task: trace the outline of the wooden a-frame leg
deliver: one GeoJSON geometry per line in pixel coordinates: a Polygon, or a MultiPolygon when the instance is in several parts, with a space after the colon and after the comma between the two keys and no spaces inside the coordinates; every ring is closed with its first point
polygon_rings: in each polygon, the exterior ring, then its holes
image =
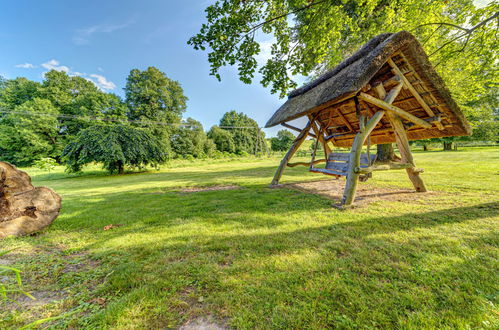
{"type": "Polygon", "coordinates": [[[299,134],[294,141],[291,147],[286,154],[282,160],[275,174],[271,183],[271,186],[277,185],[283,173],[285,168],[290,160],[305,140],[308,135],[310,129],[313,121],[309,121],[303,130],[299,134]]]}
{"type": "Polygon", "coordinates": [[[360,161],[362,148],[367,138],[379,122],[383,116],[385,112],[383,111],[377,111],[365,126],[363,130],[357,134],[354,140],[350,154],[349,161],[349,165],[345,188],[341,204],[344,206],[350,206],[353,202],[355,198],[358,181],[359,177],[360,161]]]}
{"type": "MultiPolygon", "coordinates": [[[[427,190],[422,180],[419,175],[420,173],[415,170],[415,166],[406,132],[401,119],[396,115],[388,111],[388,117],[394,132],[396,141],[401,157],[401,163],[409,163],[414,165],[414,167],[406,169],[409,177],[417,192],[426,192],[427,190]]],[[[399,85],[392,89],[388,95],[387,95],[382,83],[374,88],[381,99],[390,104],[394,101],[400,90],[404,84],[404,79],[401,75],[400,80],[403,81],[399,85]]]]}
{"type": "Polygon", "coordinates": [[[401,163],[411,163],[414,167],[406,169],[407,173],[417,192],[426,192],[427,190],[425,185],[421,177],[419,172],[415,171],[415,166],[409,143],[405,129],[402,122],[398,116],[389,113],[388,116],[391,124],[394,130],[396,142],[401,156],[401,163]]]}

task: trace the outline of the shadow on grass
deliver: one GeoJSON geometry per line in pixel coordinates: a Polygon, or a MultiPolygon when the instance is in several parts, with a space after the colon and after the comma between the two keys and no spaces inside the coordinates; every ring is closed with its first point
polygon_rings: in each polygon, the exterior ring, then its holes
{"type": "MultiPolygon", "coordinates": [[[[153,328],[165,324],[177,326],[194,315],[209,314],[229,318],[232,326],[245,328],[404,327],[479,326],[487,317],[489,309],[485,305],[494,292],[493,258],[487,248],[498,239],[477,230],[488,228],[481,223],[499,212],[499,202],[390,216],[338,211],[331,208],[329,200],[313,195],[290,190],[252,187],[236,190],[199,192],[186,195],[168,191],[162,194],[146,194],[134,191],[100,195],[96,198],[83,200],[71,199],[65,204],[63,213],[51,228],[60,235],[69,234],[92,238],[86,247],[102,260],[103,267],[113,269],[98,294],[112,296],[111,303],[100,312],[86,317],[83,324],[75,317],[73,325],[107,326],[137,322],[153,328]],[[480,254],[463,256],[463,247],[472,243],[480,254]],[[125,226],[107,231],[101,229],[107,224],[121,224],[125,226]]],[[[48,232],[26,240],[33,244],[57,242],[58,238],[48,232]]]]}

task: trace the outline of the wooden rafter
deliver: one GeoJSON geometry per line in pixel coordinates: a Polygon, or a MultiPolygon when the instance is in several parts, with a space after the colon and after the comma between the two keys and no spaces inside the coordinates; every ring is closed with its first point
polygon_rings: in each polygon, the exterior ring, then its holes
{"type": "MultiPolygon", "coordinates": [[[[303,130],[301,129],[291,125],[284,122],[285,123],[281,123],[281,125],[290,129],[294,130],[298,132],[300,132],[303,130]]],[[[318,137],[314,134],[310,132],[308,132],[308,135],[314,138],[316,138],[318,137]]]]}
{"type": "MultiPolygon", "coordinates": [[[[427,104],[421,96],[416,90],[413,86],[404,75],[397,65],[394,62],[391,58],[387,61],[390,66],[391,66],[395,73],[401,77],[405,85],[430,117],[434,117],[436,115],[433,111],[427,104]]],[[[439,122],[434,123],[440,130],[444,129],[443,125],[439,122]]]]}
{"type": "MultiPolygon", "coordinates": [[[[359,98],[363,100],[379,107],[383,109],[391,112],[407,120],[425,128],[431,128],[433,125],[403,110],[384,101],[365,93],[360,93],[359,98]]],[[[391,95],[389,94],[387,98],[391,95]]]]}
{"type": "Polygon", "coordinates": [[[342,119],[345,124],[350,130],[350,131],[354,132],[355,131],[353,127],[347,119],[343,114],[341,111],[341,107],[338,107],[337,109],[337,113],[338,113],[340,118],[342,119]]]}

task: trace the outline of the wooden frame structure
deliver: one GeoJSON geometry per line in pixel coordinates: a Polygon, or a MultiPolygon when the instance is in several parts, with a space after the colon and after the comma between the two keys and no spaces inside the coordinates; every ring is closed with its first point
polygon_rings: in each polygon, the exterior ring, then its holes
{"type": "MultiPolygon", "coordinates": [[[[374,171],[405,169],[416,191],[423,192],[427,190],[420,175],[423,170],[416,167],[409,145],[409,140],[414,140],[446,136],[469,135],[471,131],[460,110],[452,100],[448,91],[429,63],[428,58],[415,38],[407,32],[400,32],[395,34],[384,34],[373,39],[356,53],[337,67],[311,83],[291,93],[288,100],[267,123],[267,128],[279,124],[299,132],[291,147],[282,160],[275,174],[271,184],[277,186],[286,166],[293,167],[299,165],[310,166],[311,171],[317,163],[329,162],[332,156],[330,144],[343,147],[351,147],[347,164],[345,188],[341,204],[348,207],[354,202],[359,178],[363,175],[369,175],[374,171]],[[383,143],[396,142],[401,158],[399,162],[391,162],[380,164],[361,165],[362,149],[365,144],[370,142],[383,143]],[[315,153],[310,163],[302,162],[290,163],[290,160],[308,136],[315,138],[321,144],[325,154],[325,159],[315,160],[315,153]],[[303,116],[308,116],[308,122],[302,130],[286,122],[303,116]]],[[[316,171],[337,176],[337,172],[325,170],[316,171]]]]}

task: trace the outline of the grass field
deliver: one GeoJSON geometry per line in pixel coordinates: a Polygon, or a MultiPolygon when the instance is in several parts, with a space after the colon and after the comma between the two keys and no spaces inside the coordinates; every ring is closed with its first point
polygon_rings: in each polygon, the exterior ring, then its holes
{"type": "MultiPolygon", "coordinates": [[[[279,161],[275,158],[227,160],[182,164],[145,173],[108,176],[96,167],[79,176],[65,175],[62,167],[49,174],[33,169],[26,169],[36,184],[52,187],[63,197],[63,208],[60,216],[49,229],[39,235],[1,241],[0,250],[14,249],[3,262],[22,269],[26,287],[38,300],[20,299],[20,307],[12,304],[0,309],[1,328],[14,328],[45,317],[61,317],[43,325],[55,328],[176,328],[189,321],[208,317],[222,326],[238,328],[498,328],[498,291],[499,147],[456,151],[415,153],[417,165],[426,169],[423,177],[429,189],[438,192],[425,200],[423,193],[413,202],[380,202],[346,211],[334,209],[326,198],[289,189],[269,189],[268,185],[279,161]],[[184,187],[225,185],[237,185],[241,189],[183,192],[184,187]],[[110,230],[102,230],[109,224],[123,225],[110,230]]],[[[411,187],[404,171],[377,172],[368,183],[384,187],[411,187]]],[[[282,182],[308,181],[327,178],[298,167],[286,170],[282,182]]]]}

